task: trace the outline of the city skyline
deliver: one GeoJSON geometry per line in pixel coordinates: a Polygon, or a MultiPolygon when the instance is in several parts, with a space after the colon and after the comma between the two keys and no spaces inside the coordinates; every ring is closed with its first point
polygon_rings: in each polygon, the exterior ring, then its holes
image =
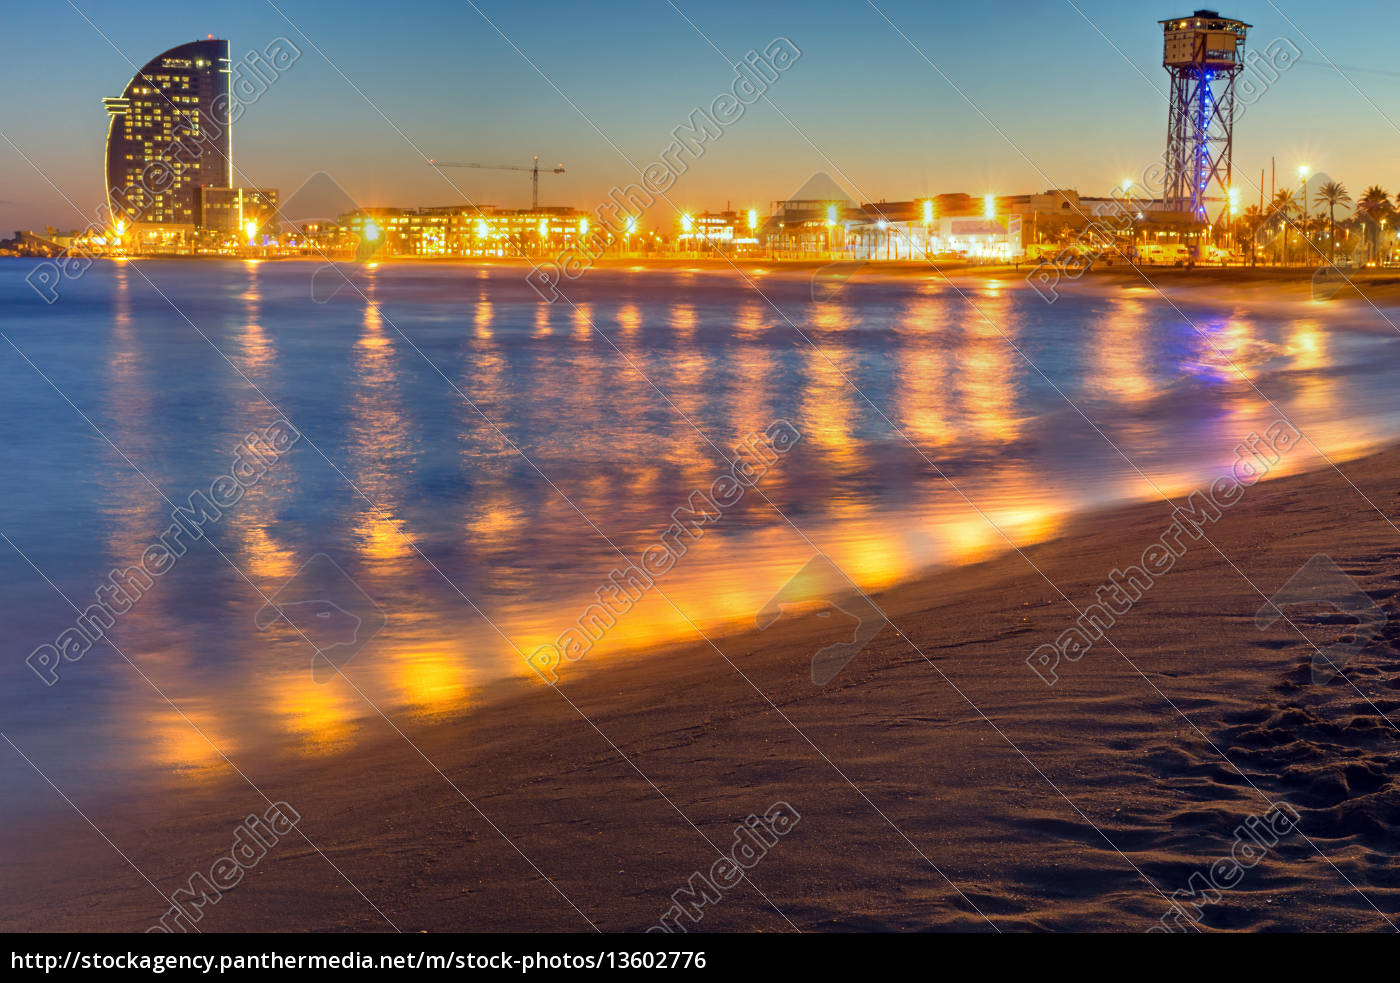
{"type": "MultiPolygon", "coordinates": [[[[1026,3],[1020,14],[859,4],[837,9],[747,11],[737,20],[732,6],[659,11],[675,22],[674,35],[618,15],[607,25],[589,24],[587,15],[544,4],[552,29],[542,34],[512,10],[433,3],[418,8],[459,40],[440,55],[461,58],[463,99],[442,81],[458,77],[421,51],[423,33],[404,40],[374,27],[384,13],[370,10],[342,22],[322,3],[252,5],[236,15],[210,18],[162,4],[146,5],[152,16],[117,20],[79,4],[66,8],[75,30],[58,33],[75,54],[62,76],[36,94],[39,111],[5,121],[6,191],[0,198],[0,229],[82,226],[102,199],[102,180],[88,162],[101,154],[102,96],[117,90],[154,51],[211,35],[229,39],[234,64],[282,37],[302,51],[295,64],[247,101],[234,144],[235,183],[295,189],[319,170],[328,173],[362,206],[399,206],[471,203],[523,208],[530,200],[528,175],[491,170],[435,172],[422,157],[526,165],[533,154],[567,169],[541,181],[541,203],[591,209],[667,146],[675,129],[729,88],[736,76],[710,42],[736,60],[784,37],[801,53],[799,61],[680,176],[668,197],[682,209],[764,208],[789,195],[814,172],[827,171],[858,200],[904,199],[947,192],[1014,194],[1061,186],[1101,195],[1160,160],[1167,108],[1156,17],[1191,13],[1066,3],[1026,3]],[[632,105],[639,91],[627,74],[645,78],[646,107],[632,105]],[[878,73],[867,71],[872,50],[882,52],[878,73]],[[152,43],[150,23],[160,23],[161,40],[152,43]],[[1069,78],[1067,61],[1085,78],[1069,78]],[[929,126],[909,125],[923,113],[929,126]]],[[[1302,51],[1277,72],[1264,62],[1237,127],[1236,170],[1247,203],[1256,199],[1260,169],[1277,159],[1279,186],[1288,186],[1299,162],[1354,184],[1400,184],[1400,154],[1387,151],[1387,119],[1367,102],[1385,99],[1384,45],[1346,31],[1377,6],[1345,3],[1325,22],[1266,3],[1240,3],[1221,12],[1252,23],[1249,50],[1259,58],[1280,38],[1302,51]]],[[[55,57],[49,40],[16,51],[13,61],[27,75],[55,57]]],[[[34,15],[19,12],[19,37],[34,15]]]]}
{"type": "Polygon", "coordinates": [[[1400,932],[1395,843],[1400,829],[1400,386],[1400,138],[1395,1],[1114,4],[1110,0],[565,3],[481,0],[58,3],[7,10],[4,53],[15,91],[0,119],[0,395],[9,480],[0,494],[0,586],[11,656],[0,660],[0,924],[13,936],[11,970],[688,969],[727,972],[768,945],[787,971],[869,966],[890,934],[1141,932],[1400,932]],[[63,941],[49,933],[197,934],[186,944],[63,941]],[[849,943],[768,942],[784,935],[839,935],[849,943]]]}

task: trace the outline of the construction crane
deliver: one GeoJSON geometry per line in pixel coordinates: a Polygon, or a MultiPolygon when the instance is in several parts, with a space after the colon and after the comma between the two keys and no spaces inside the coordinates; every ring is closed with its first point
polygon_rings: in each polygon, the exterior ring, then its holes
{"type": "MultiPolygon", "coordinates": [[[[532,211],[537,211],[539,206],[539,178],[540,172],[538,155],[535,155],[531,166],[513,165],[490,165],[478,163],[446,162],[439,162],[433,159],[428,160],[429,165],[437,168],[450,167],[463,167],[481,169],[527,171],[531,172],[532,188],[532,211]]],[[[566,170],[561,163],[547,173],[561,174],[566,170]]]]}

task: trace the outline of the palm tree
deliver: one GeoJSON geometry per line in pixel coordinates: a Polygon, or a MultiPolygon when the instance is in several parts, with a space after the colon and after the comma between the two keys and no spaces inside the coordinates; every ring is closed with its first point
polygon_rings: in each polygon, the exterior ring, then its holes
{"type": "Polygon", "coordinates": [[[1247,237],[1250,244],[1249,255],[1249,265],[1253,266],[1257,264],[1258,242],[1258,231],[1265,221],[1265,214],[1258,205],[1249,205],[1238,220],[1238,224],[1245,232],[1247,236],[1240,236],[1237,228],[1237,240],[1247,237]]]}
{"type": "Polygon", "coordinates": [[[1287,261],[1287,225],[1291,216],[1297,211],[1297,205],[1294,199],[1292,190],[1278,190],[1269,205],[1268,216],[1276,231],[1275,236],[1280,229],[1283,233],[1283,259],[1287,261]]]}
{"type": "Polygon", "coordinates": [[[1370,247],[1372,237],[1369,227],[1380,229],[1382,220],[1388,218],[1393,212],[1388,191],[1377,185],[1371,185],[1363,194],[1357,205],[1358,210],[1363,213],[1369,219],[1367,237],[1368,253],[1368,260],[1374,257],[1370,247]]]}
{"type": "Polygon", "coordinates": [[[1328,205],[1329,233],[1329,262],[1335,265],[1335,249],[1336,233],[1335,210],[1337,205],[1352,205],[1352,199],[1342,183],[1334,181],[1329,181],[1320,187],[1314,200],[1314,204],[1324,204],[1328,205]]]}
{"type": "Polygon", "coordinates": [[[1292,190],[1284,189],[1276,192],[1268,207],[1269,214],[1286,216],[1290,215],[1297,209],[1292,190]]]}

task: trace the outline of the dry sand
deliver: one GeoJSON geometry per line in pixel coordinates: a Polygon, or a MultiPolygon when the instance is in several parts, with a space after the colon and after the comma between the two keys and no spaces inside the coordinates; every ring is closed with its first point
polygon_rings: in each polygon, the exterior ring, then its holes
{"type": "MultiPolygon", "coordinates": [[[[850,629],[818,615],[786,619],[764,632],[687,645],[572,671],[559,687],[506,683],[459,717],[395,721],[423,756],[382,721],[368,723],[366,741],[336,756],[297,760],[270,755],[237,762],[271,797],[292,803],[315,850],[294,832],[203,916],[202,930],[590,930],[640,931],[657,922],[695,871],[709,869],[744,817],[785,800],[802,819],[692,930],[1147,930],[1170,908],[1166,898],[1231,851],[1237,826],[1283,800],[1297,809],[1302,824],[1201,912],[1204,929],[1385,930],[1399,920],[1400,741],[1400,657],[1398,449],[1331,469],[1259,483],[1212,528],[1187,554],[1109,634],[1121,653],[1101,642],[1049,689],[1024,663],[1029,651],[1068,627],[1076,614],[1058,591],[1083,606],[1113,568],[1135,561],[1170,523],[1167,503],[1142,504],[1084,518],[1057,540],[956,570],[936,572],[878,596],[892,623],[827,687],[811,684],[811,654],[850,629]],[[1329,685],[1309,682],[1313,645],[1335,642],[1346,626],[1317,612],[1261,632],[1254,620],[1263,600],[1315,553],[1329,553],[1388,614],[1389,626],[1329,685]]],[[[7,837],[3,924],[14,930],[145,930],[166,908],[158,893],[74,812],[59,804],[52,820],[7,837]]],[[[168,893],[228,850],[234,826],[266,804],[235,775],[90,814],[135,866],[168,893]]]]}

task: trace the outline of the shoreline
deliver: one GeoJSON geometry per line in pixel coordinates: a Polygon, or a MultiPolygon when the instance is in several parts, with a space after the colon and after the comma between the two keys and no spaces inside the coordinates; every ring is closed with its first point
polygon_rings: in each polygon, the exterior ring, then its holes
{"type": "MultiPolygon", "coordinates": [[[[1083,273],[1048,266],[1040,272],[1042,286],[1057,293],[1080,290],[1145,288],[1163,290],[1222,287],[1258,295],[1273,291],[1281,299],[1390,301],[1400,299],[1400,267],[1343,270],[1335,279],[1324,272],[1328,267],[1208,266],[1185,267],[1099,263],[1083,273]]],[[[580,279],[592,272],[743,274],[749,276],[812,280],[828,266],[841,268],[841,282],[901,282],[919,279],[954,286],[977,282],[1021,283],[1029,288],[1038,268],[1036,263],[981,265],[957,261],[937,263],[883,260],[735,258],[634,258],[604,258],[591,263],[580,279]]],[[[375,260],[372,265],[533,268],[549,258],[501,257],[433,257],[393,256],[375,260]]],[[[110,262],[220,262],[335,263],[348,266],[357,265],[352,258],[309,256],[221,256],[166,255],[113,258],[97,257],[110,262]]],[[[37,257],[4,257],[11,259],[41,259],[37,257]]]]}
{"type": "MultiPolygon", "coordinates": [[[[1057,538],[962,567],[937,570],[874,595],[892,620],[830,685],[811,684],[812,652],[846,635],[811,613],[705,642],[683,642],[575,668],[552,689],[511,680],[484,689],[476,706],[454,715],[394,721],[422,754],[386,726],[347,750],[311,758],[271,753],[236,762],[272,800],[291,802],[314,849],[294,832],[203,917],[200,930],[392,929],[357,892],[362,890],[400,930],[644,930],[667,911],[694,871],[705,871],[745,817],[788,802],[802,819],[751,871],[777,910],[742,882],[687,928],[704,930],[1147,929],[1169,908],[1165,898],[1230,849],[1233,828],[1281,800],[1298,809],[1304,834],[1361,889],[1359,893],[1295,836],[1202,913],[1202,928],[1375,930],[1400,917],[1400,893],[1384,875],[1400,804],[1394,719],[1400,711],[1400,621],[1391,541],[1400,481],[1400,445],[1343,464],[1384,519],[1330,467],[1264,480],[1206,532],[1242,574],[1202,540],[1109,633],[1123,654],[1098,644],[1049,688],[1024,662],[1032,650],[1072,625],[1080,608],[1112,570],[1137,558],[1171,519],[1166,502],[1134,503],[1076,517],[1057,538]],[[1383,606],[1393,627],[1346,666],[1367,700],[1345,685],[1315,686],[1306,677],[1313,651],[1345,628],[1317,618],[1257,629],[1261,600],[1316,553],[1327,553],[1383,606]]],[[[5,838],[12,878],[5,918],[14,929],[142,931],[164,912],[160,896],[62,802],[60,812],[5,838]]],[[[92,812],[105,834],[168,894],[225,852],[237,824],[268,803],[229,774],[111,814],[92,812]]]]}

